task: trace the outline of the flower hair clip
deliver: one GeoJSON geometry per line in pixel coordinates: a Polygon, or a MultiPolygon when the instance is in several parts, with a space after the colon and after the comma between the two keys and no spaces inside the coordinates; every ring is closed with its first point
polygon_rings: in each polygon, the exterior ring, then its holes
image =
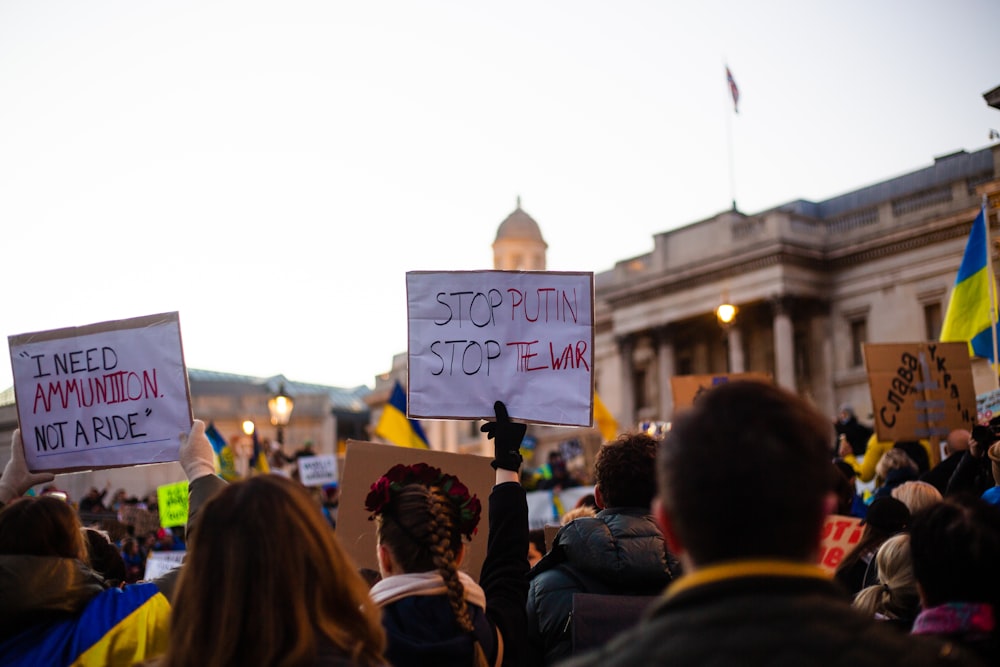
{"type": "Polygon", "coordinates": [[[371,489],[365,500],[365,510],[372,512],[368,520],[374,520],[377,515],[381,514],[392,498],[406,486],[412,484],[419,484],[429,487],[438,487],[459,509],[460,521],[459,530],[469,540],[476,532],[481,513],[481,503],[476,495],[470,495],[469,490],[456,476],[444,473],[440,469],[422,462],[408,466],[399,463],[393,467],[371,485],[371,489]]]}

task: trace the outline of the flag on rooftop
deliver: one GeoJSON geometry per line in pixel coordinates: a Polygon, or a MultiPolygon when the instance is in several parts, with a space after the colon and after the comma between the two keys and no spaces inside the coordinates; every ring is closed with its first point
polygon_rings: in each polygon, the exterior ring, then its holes
{"type": "Polygon", "coordinates": [[[726,69],[727,80],[734,105],[734,112],[738,113],[739,90],[734,78],[727,64],[726,69]]]}
{"type": "Polygon", "coordinates": [[[973,223],[943,322],[940,338],[942,342],[968,342],[971,356],[979,356],[996,363],[994,356],[995,334],[996,293],[989,246],[985,203],[973,223]]]}
{"type": "Polygon", "coordinates": [[[385,405],[375,430],[375,434],[396,445],[414,448],[429,448],[429,442],[419,422],[407,417],[406,393],[397,379],[389,400],[385,405]]]}

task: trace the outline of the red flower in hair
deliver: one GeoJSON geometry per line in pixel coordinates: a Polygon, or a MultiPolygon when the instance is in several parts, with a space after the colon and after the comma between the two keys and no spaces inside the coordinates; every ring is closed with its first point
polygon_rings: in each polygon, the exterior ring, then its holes
{"type": "Polygon", "coordinates": [[[469,540],[476,532],[481,513],[481,504],[477,496],[470,496],[468,488],[453,475],[443,473],[440,469],[424,463],[418,463],[411,466],[396,464],[370,486],[370,491],[365,500],[365,510],[372,512],[368,520],[373,520],[391,501],[393,496],[409,484],[420,484],[427,487],[438,487],[459,508],[460,522],[459,531],[469,540]]]}

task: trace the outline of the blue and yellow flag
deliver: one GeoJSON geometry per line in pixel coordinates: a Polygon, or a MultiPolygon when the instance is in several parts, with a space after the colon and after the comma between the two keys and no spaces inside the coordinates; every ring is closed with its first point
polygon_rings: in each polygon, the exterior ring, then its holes
{"type": "Polygon", "coordinates": [[[594,407],[593,407],[595,426],[599,429],[604,442],[610,442],[615,440],[618,435],[618,424],[614,417],[595,392],[594,395],[594,407]]]}
{"type": "Polygon", "coordinates": [[[408,419],[406,407],[406,393],[397,379],[390,398],[383,408],[382,414],[375,430],[376,435],[396,445],[414,448],[429,448],[428,440],[420,424],[416,420],[408,419]]]}
{"type": "Polygon", "coordinates": [[[995,311],[996,301],[987,237],[986,209],[984,204],[973,224],[946,312],[940,337],[940,342],[968,342],[971,356],[987,358],[994,364],[994,332],[993,315],[995,311]]]}

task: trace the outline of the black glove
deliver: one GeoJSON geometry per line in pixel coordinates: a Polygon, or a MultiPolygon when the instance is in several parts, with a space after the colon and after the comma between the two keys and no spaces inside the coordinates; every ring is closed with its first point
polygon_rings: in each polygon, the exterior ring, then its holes
{"type": "Polygon", "coordinates": [[[496,421],[488,422],[481,427],[481,431],[487,433],[489,439],[494,439],[495,455],[491,464],[494,469],[502,469],[518,472],[523,460],[519,450],[527,428],[525,424],[515,423],[511,421],[504,403],[497,400],[494,405],[496,421]]]}

